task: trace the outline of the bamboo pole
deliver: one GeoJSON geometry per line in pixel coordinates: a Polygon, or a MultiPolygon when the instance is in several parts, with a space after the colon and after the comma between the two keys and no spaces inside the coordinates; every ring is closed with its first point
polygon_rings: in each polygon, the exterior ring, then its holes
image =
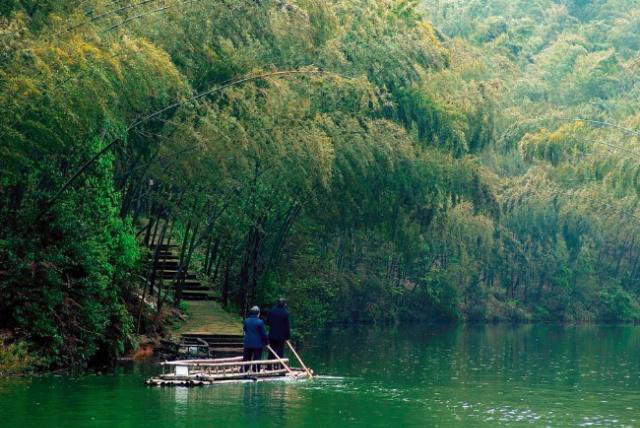
{"type": "Polygon", "coordinates": [[[196,368],[201,367],[227,367],[236,366],[259,365],[264,365],[278,363],[285,365],[289,360],[277,357],[276,359],[264,360],[236,361],[235,358],[231,361],[225,362],[208,362],[212,360],[201,360],[206,362],[194,362],[186,363],[183,361],[168,361],[160,364],[171,366],[188,366],[196,368]]]}
{"type": "Polygon", "coordinates": [[[291,376],[296,377],[298,377],[296,375],[286,363],[287,359],[280,358],[270,345],[266,345],[267,349],[276,357],[277,361],[281,363],[287,370],[291,376]]]}
{"type": "Polygon", "coordinates": [[[164,365],[183,365],[204,364],[208,363],[213,364],[227,362],[242,361],[242,355],[237,357],[233,357],[213,359],[194,359],[186,360],[166,361],[159,364],[164,365]]]}
{"type": "Polygon", "coordinates": [[[244,379],[263,378],[286,373],[286,369],[276,369],[278,370],[273,370],[258,372],[242,372],[222,374],[208,374],[197,375],[198,380],[216,381],[223,380],[240,379],[244,379]]]}
{"type": "Polygon", "coordinates": [[[294,348],[291,344],[289,340],[286,341],[286,342],[288,346],[299,362],[304,370],[305,370],[311,380],[313,376],[311,372],[304,363],[294,348]]]}
{"type": "Polygon", "coordinates": [[[263,378],[268,378],[276,375],[280,375],[286,373],[287,369],[277,369],[275,370],[271,370],[259,372],[248,372],[216,373],[203,374],[203,373],[186,376],[160,375],[159,377],[151,378],[146,382],[153,384],[159,384],[163,382],[179,385],[188,382],[197,382],[204,381],[213,383],[217,381],[232,380],[254,379],[263,378]]]}

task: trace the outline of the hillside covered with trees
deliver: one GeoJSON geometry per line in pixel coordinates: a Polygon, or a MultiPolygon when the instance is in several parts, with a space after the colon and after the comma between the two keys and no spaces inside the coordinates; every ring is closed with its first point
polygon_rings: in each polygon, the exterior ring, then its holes
{"type": "Polygon", "coordinates": [[[161,331],[160,307],[180,300],[179,293],[156,291],[154,311],[140,302],[153,291],[145,264],[152,239],[180,243],[180,262],[218,290],[227,308],[238,313],[286,295],[299,331],[311,331],[329,323],[413,320],[628,322],[640,320],[640,270],[638,126],[640,7],[634,1],[470,0],[411,1],[407,0],[242,0],[230,2],[203,0],[13,0],[0,4],[0,331],[13,352],[31,352],[40,366],[68,366],[120,355],[135,345],[136,334],[161,331]]]}

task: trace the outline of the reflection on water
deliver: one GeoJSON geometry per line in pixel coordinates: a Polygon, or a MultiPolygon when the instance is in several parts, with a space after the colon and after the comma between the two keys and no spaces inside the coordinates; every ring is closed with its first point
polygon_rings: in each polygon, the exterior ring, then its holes
{"type": "Polygon", "coordinates": [[[333,427],[515,426],[525,423],[534,426],[640,426],[640,327],[472,326],[451,327],[431,326],[382,328],[362,327],[336,328],[319,335],[303,350],[303,358],[320,375],[311,382],[253,382],[196,388],[147,388],[141,382],[157,368],[143,365],[122,368],[109,375],[72,377],[53,376],[0,380],[0,416],[3,426],[30,427],[202,427],[333,427]]]}

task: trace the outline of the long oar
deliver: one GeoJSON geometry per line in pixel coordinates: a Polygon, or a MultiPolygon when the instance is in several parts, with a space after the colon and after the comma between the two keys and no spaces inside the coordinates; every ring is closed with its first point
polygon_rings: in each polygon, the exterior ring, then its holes
{"type": "Polygon", "coordinates": [[[289,373],[289,374],[294,377],[298,377],[296,375],[280,356],[274,351],[270,345],[266,345],[267,348],[275,357],[285,368],[289,373]]]}
{"type": "Polygon", "coordinates": [[[301,365],[308,375],[311,380],[313,376],[311,372],[306,366],[299,355],[298,354],[291,344],[289,340],[286,341],[286,342],[290,349],[293,353],[301,365]]]}

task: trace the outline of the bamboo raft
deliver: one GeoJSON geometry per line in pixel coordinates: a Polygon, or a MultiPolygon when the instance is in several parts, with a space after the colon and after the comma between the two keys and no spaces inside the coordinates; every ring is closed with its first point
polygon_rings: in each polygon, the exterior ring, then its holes
{"type": "MultiPolygon", "coordinates": [[[[289,358],[277,358],[266,360],[243,361],[241,356],[236,357],[212,359],[200,359],[169,361],[161,363],[163,369],[160,375],[147,379],[146,384],[152,386],[202,386],[222,383],[252,381],[270,381],[279,380],[292,381],[312,379],[313,375],[312,371],[306,367],[298,355],[289,344],[296,357],[301,364],[301,368],[289,367],[289,358]]],[[[273,349],[267,348],[274,354],[273,349]]]]}

